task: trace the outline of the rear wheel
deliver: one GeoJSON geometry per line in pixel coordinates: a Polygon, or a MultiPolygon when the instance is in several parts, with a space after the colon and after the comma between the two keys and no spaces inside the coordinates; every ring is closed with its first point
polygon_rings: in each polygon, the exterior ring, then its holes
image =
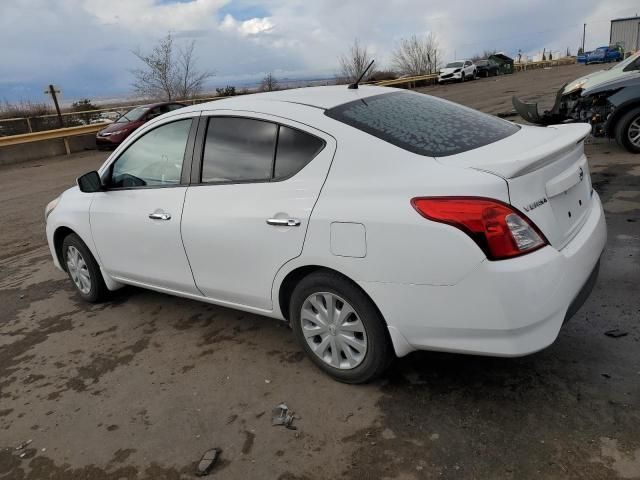
{"type": "Polygon", "coordinates": [[[62,249],[62,255],[66,270],[78,294],[87,302],[96,303],[101,301],[107,298],[109,292],[105,284],[101,273],[100,268],[92,254],[82,240],[75,234],[70,234],[63,240],[62,249]]]}
{"type": "Polygon", "coordinates": [[[626,113],[617,123],[615,127],[615,137],[618,144],[633,153],[640,153],[640,107],[638,107],[626,113]]]}
{"type": "Polygon", "coordinates": [[[359,287],[340,275],[333,272],[318,272],[305,277],[295,288],[290,301],[291,323],[296,339],[313,362],[323,371],[339,381],[347,383],[364,383],[375,379],[385,371],[393,357],[392,347],[386,329],[386,324],[374,304],[359,287]]]}

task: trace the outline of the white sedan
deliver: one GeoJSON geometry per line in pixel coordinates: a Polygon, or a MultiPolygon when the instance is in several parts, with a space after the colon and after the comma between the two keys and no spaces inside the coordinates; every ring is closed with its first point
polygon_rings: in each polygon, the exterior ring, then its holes
{"type": "Polygon", "coordinates": [[[142,126],[111,154],[99,171],[86,174],[46,208],[46,234],[55,265],[68,273],[80,296],[93,303],[126,284],[287,320],[304,350],[321,369],[340,381],[355,383],[378,377],[393,358],[420,349],[516,357],[542,350],[555,340],[564,322],[579,308],[593,286],[607,235],[600,199],[592,187],[583,145],[590,126],[580,124],[539,127],[518,125],[438,98],[402,90],[368,86],[355,89],[339,86],[307,88],[236,97],[186,108],[163,115],[142,126]]]}

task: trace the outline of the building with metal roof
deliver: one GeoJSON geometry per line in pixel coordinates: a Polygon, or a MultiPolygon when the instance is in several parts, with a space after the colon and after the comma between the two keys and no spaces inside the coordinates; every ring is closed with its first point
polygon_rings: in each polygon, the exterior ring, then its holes
{"type": "Polygon", "coordinates": [[[640,50],[640,16],[633,17],[620,18],[611,20],[610,39],[610,45],[620,45],[627,51],[635,51],[640,50]]]}

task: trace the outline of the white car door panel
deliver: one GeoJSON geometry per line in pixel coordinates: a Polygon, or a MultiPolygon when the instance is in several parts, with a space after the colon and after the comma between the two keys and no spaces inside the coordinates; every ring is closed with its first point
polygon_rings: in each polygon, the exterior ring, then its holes
{"type": "Polygon", "coordinates": [[[181,214],[187,189],[182,170],[185,156],[190,164],[191,156],[187,149],[192,148],[194,132],[191,118],[179,118],[152,129],[133,141],[103,173],[106,189],[95,194],[90,209],[91,230],[98,254],[106,271],[115,278],[184,293],[198,294],[183,246],[180,233],[181,214]]]}
{"type": "MultiPolygon", "coordinates": [[[[202,174],[204,183],[192,186],[187,191],[182,220],[182,235],[197,287],[203,294],[215,300],[267,310],[272,309],[271,293],[273,280],[281,266],[301,253],[310,215],[328,172],[336,146],[332,137],[311,128],[253,113],[246,115],[252,118],[280,124],[278,152],[274,166],[267,168],[264,156],[250,154],[251,146],[234,146],[233,142],[242,143],[244,138],[271,138],[273,129],[265,125],[255,128],[244,125],[242,121],[230,122],[223,120],[225,112],[217,112],[209,124],[204,145],[202,174]],[[324,146],[303,168],[291,176],[286,176],[292,167],[288,163],[297,161],[296,156],[286,154],[286,134],[301,132],[310,134],[324,146]],[[281,180],[267,179],[264,176],[285,177],[281,180]],[[215,162],[211,159],[224,157],[230,160],[215,162]]],[[[230,112],[233,116],[244,115],[240,112],[230,112]]]]}

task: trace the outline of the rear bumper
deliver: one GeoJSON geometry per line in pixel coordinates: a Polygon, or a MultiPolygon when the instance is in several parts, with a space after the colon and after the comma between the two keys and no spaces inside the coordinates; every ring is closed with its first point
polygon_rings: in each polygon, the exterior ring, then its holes
{"type": "Polygon", "coordinates": [[[550,246],[525,256],[498,262],[484,261],[464,279],[455,285],[443,286],[360,282],[361,286],[371,297],[381,311],[390,328],[394,329],[394,345],[399,356],[420,349],[500,356],[523,356],[543,349],[554,342],[564,322],[583,304],[595,283],[599,260],[606,242],[606,227],[603,210],[598,196],[594,194],[592,210],[582,228],[560,252],[550,246]],[[406,344],[396,340],[400,333],[406,344]]]}

